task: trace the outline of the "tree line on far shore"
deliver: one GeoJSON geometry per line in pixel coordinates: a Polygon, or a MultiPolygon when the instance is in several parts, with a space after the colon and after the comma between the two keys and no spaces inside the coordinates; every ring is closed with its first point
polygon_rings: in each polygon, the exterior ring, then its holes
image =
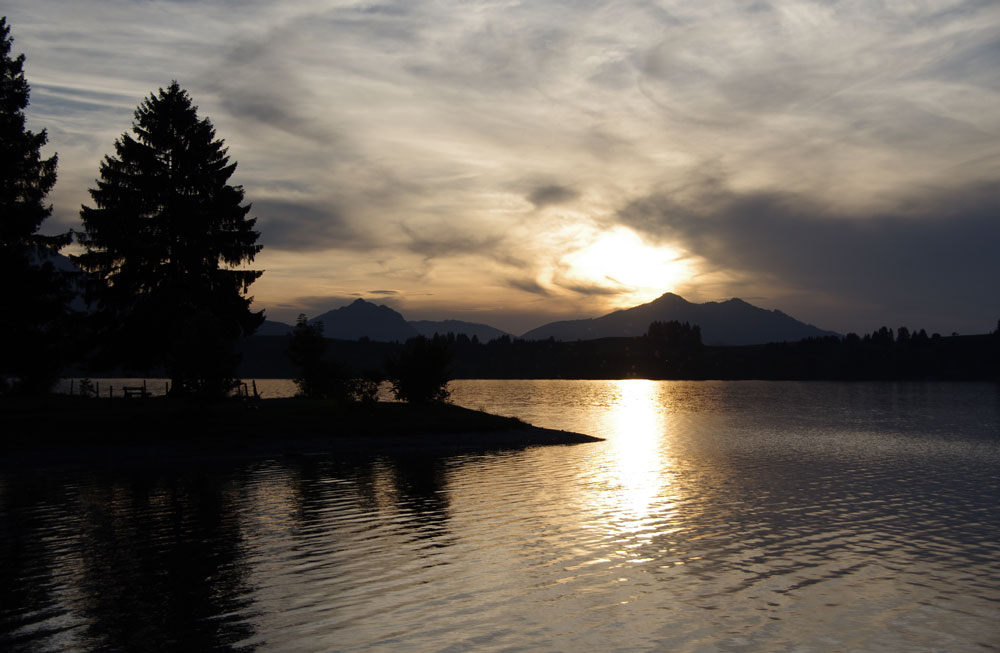
{"type": "MultiPolygon", "coordinates": [[[[733,346],[703,346],[698,326],[685,323],[653,323],[645,336],[595,339],[569,342],[551,340],[525,341],[506,336],[484,343],[464,335],[446,334],[424,339],[421,348],[434,347],[449,361],[447,369],[451,378],[538,379],[615,379],[632,378],[706,380],[710,379],[817,380],[863,381],[868,380],[897,380],[1000,381],[1000,324],[994,333],[971,336],[942,336],[904,327],[895,330],[884,327],[863,336],[852,334],[761,345],[733,346]]],[[[382,375],[383,361],[416,344],[417,338],[404,344],[363,340],[359,341],[325,340],[325,355],[339,363],[347,376],[382,375]]],[[[244,358],[240,373],[247,377],[288,377],[296,373],[283,354],[287,346],[284,336],[257,336],[240,343],[244,358]]]]}

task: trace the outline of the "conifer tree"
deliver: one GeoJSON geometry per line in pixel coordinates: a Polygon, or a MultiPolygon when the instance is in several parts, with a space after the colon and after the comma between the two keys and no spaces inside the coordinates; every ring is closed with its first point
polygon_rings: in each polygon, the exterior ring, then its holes
{"type": "Polygon", "coordinates": [[[0,374],[9,373],[16,377],[16,388],[23,392],[42,392],[48,390],[56,379],[67,353],[65,334],[68,303],[72,296],[69,279],[46,260],[71,241],[71,233],[48,237],[37,232],[42,222],[51,215],[52,208],[43,202],[56,181],[57,155],[42,159],[41,149],[47,142],[46,130],[36,133],[26,129],[25,110],[29,103],[30,90],[23,71],[24,55],[11,56],[13,39],[5,17],[0,19],[0,278],[6,279],[4,302],[6,306],[0,319],[0,374]]]}
{"type": "Polygon", "coordinates": [[[79,239],[87,251],[73,259],[88,272],[88,301],[95,302],[106,362],[141,371],[162,366],[169,375],[173,392],[220,395],[231,385],[239,359],[234,349],[237,338],[252,334],[263,320],[263,311],[251,312],[248,288],[263,272],[245,267],[261,249],[249,205],[242,205],[244,189],[227,184],[236,167],[208,119],[200,119],[188,93],[175,82],[151,95],[136,109],[131,135],[125,133],[114,144],[116,155],[104,157],[96,187],[90,190],[95,207],[82,206],[81,215],[85,231],[79,239]]]}

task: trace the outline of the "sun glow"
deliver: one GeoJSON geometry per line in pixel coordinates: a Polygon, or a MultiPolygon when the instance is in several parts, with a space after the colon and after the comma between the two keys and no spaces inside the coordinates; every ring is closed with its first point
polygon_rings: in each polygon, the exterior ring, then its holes
{"type": "Polygon", "coordinates": [[[610,230],[597,234],[581,248],[561,258],[564,279],[585,290],[595,291],[619,296],[617,302],[624,306],[649,301],[672,289],[692,276],[689,262],[683,258],[682,254],[673,248],[647,244],[632,230],[618,225],[610,230]]]}

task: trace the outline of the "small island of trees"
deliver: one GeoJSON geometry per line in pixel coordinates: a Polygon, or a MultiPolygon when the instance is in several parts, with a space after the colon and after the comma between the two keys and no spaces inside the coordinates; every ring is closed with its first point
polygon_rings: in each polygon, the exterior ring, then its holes
{"type": "MultiPolygon", "coordinates": [[[[76,236],[84,252],[69,257],[83,273],[59,272],[51,257],[72,241],[72,233],[44,237],[38,230],[53,210],[43,202],[56,182],[57,157],[40,157],[48,135],[27,130],[24,112],[31,92],[23,71],[24,55],[11,56],[13,40],[5,17],[0,24],[0,264],[8,279],[16,279],[11,309],[0,319],[0,394],[35,395],[47,393],[67,365],[128,375],[167,374],[171,396],[222,399],[236,387],[240,353],[237,344],[251,336],[264,319],[264,312],[251,310],[250,287],[264,272],[248,268],[262,248],[243,188],[228,183],[237,166],[209,120],[199,116],[191,97],[176,80],[144,99],[136,109],[130,132],[123,133],[100,165],[96,186],[89,191],[93,204],[81,208],[83,231],[76,236]],[[72,311],[71,302],[82,291],[88,310],[72,311]]],[[[345,377],[346,368],[324,358],[322,330],[301,320],[285,353],[294,365],[303,398],[371,402],[382,376],[345,377]]],[[[415,343],[386,362],[397,398],[413,402],[436,402],[447,398],[447,356],[437,344],[415,343]]]]}

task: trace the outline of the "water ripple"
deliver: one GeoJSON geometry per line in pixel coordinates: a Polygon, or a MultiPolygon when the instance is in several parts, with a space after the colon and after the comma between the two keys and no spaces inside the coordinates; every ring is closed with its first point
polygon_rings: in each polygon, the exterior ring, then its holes
{"type": "Polygon", "coordinates": [[[995,623],[1000,612],[1000,473],[1000,399],[990,386],[889,387],[876,384],[705,384],[637,382],[467,382],[456,387],[456,400],[546,425],[590,432],[609,438],[599,444],[456,456],[341,460],[322,456],[199,466],[0,473],[0,515],[4,597],[0,607],[0,644],[4,649],[231,648],[290,650],[575,650],[786,650],[790,649],[963,650],[1000,647],[995,623]]]}

